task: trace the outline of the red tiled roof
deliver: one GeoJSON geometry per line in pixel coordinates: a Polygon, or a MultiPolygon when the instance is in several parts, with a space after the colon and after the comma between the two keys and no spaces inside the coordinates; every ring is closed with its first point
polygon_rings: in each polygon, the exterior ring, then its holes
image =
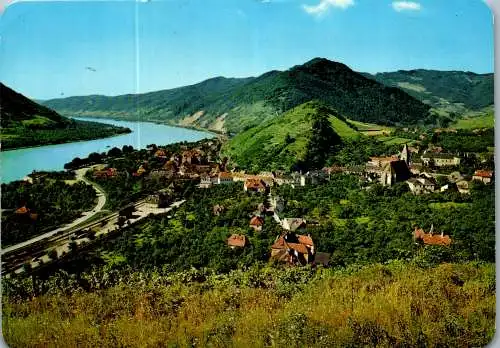
{"type": "Polygon", "coordinates": [[[25,214],[29,212],[29,209],[24,206],[20,208],[15,211],[16,214],[25,214]]]}
{"type": "Polygon", "coordinates": [[[233,234],[228,238],[227,242],[228,246],[244,247],[246,243],[246,236],[244,235],[233,234]]]}
{"type": "Polygon", "coordinates": [[[231,179],[233,178],[232,174],[228,172],[220,172],[219,175],[220,178],[224,178],[231,179]]]}
{"type": "Polygon", "coordinates": [[[307,254],[308,252],[307,245],[314,245],[311,238],[307,236],[299,235],[297,235],[298,241],[300,243],[293,243],[285,241],[285,235],[281,235],[272,246],[271,248],[274,249],[291,249],[303,254],[307,254]]]}
{"type": "Polygon", "coordinates": [[[451,238],[447,235],[434,234],[426,233],[421,229],[415,229],[414,235],[416,239],[418,239],[422,240],[424,244],[429,245],[438,245],[449,246],[452,242],[451,238]]]}
{"type": "Polygon", "coordinates": [[[306,245],[312,246],[315,244],[310,236],[302,235],[297,235],[299,243],[306,245]]]}
{"type": "Polygon", "coordinates": [[[287,243],[287,245],[289,248],[294,250],[302,254],[308,254],[308,251],[305,245],[297,243],[287,243]]]}
{"type": "Polygon", "coordinates": [[[491,178],[493,175],[493,171],[487,170],[476,170],[474,174],[474,176],[476,176],[486,178],[491,178]]]}
{"type": "Polygon", "coordinates": [[[257,216],[253,216],[250,221],[249,224],[251,226],[262,226],[264,221],[263,220],[261,217],[257,216]]]}
{"type": "Polygon", "coordinates": [[[265,189],[266,186],[262,180],[254,179],[247,179],[244,184],[247,188],[258,189],[265,189]]]}

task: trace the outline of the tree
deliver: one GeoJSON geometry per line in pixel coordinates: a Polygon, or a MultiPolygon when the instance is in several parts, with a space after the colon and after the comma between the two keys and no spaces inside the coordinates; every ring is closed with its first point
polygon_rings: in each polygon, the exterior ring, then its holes
{"type": "Polygon", "coordinates": [[[101,154],[94,152],[88,155],[88,161],[92,163],[97,163],[101,162],[102,158],[101,154]]]}
{"type": "Polygon", "coordinates": [[[111,157],[118,157],[122,155],[122,150],[116,147],[114,147],[108,151],[107,155],[111,157]]]}

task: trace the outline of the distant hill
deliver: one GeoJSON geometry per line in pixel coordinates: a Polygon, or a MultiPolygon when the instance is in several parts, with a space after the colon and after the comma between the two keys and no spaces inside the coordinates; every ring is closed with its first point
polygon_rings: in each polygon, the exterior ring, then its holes
{"type": "Polygon", "coordinates": [[[114,97],[96,96],[74,97],[44,101],[44,105],[52,108],[64,115],[81,115],[99,117],[114,117],[124,119],[138,119],[164,122],[186,126],[202,127],[220,131],[240,132],[262,123],[301,104],[313,100],[318,100],[335,109],[344,116],[354,120],[390,125],[401,124],[413,124],[425,121],[430,107],[420,102],[399,89],[385,86],[350,69],[346,65],[321,58],[316,58],[308,62],[285,71],[270,71],[256,78],[233,79],[218,77],[190,86],[136,95],[126,95],[114,97]]]}
{"type": "Polygon", "coordinates": [[[437,109],[441,109],[448,112],[463,113],[469,110],[479,110],[494,104],[494,76],[492,73],[488,74],[478,74],[470,72],[456,71],[440,71],[419,69],[415,70],[378,73],[374,75],[364,74],[367,77],[369,77],[387,86],[396,87],[400,88],[417,99],[437,109]]]}
{"type": "Polygon", "coordinates": [[[89,122],[77,121],[64,117],[47,107],[40,105],[18,93],[1,83],[0,84],[0,115],[2,131],[0,138],[2,150],[33,146],[44,145],[100,138],[106,137],[122,133],[128,133],[131,129],[94,122],[89,122]]]}
{"type": "Polygon", "coordinates": [[[240,167],[249,170],[253,168],[272,170],[282,169],[289,170],[294,166],[304,170],[322,167],[327,155],[335,150],[335,146],[340,144],[343,139],[355,138],[361,135],[348,125],[343,117],[336,111],[317,101],[312,101],[300,105],[273,119],[251,129],[245,131],[235,136],[225,145],[224,154],[240,167]]]}

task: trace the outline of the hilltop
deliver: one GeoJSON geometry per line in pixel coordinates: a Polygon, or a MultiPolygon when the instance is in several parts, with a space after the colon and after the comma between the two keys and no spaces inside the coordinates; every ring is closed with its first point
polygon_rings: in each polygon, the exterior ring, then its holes
{"type": "Polygon", "coordinates": [[[0,114],[2,131],[1,138],[2,149],[13,149],[13,148],[52,144],[106,137],[122,133],[130,132],[129,128],[118,127],[106,124],[91,122],[76,121],[62,116],[53,110],[37,103],[16,92],[0,82],[0,114]]]}
{"type": "Polygon", "coordinates": [[[296,165],[304,168],[312,166],[321,167],[324,163],[326,156],[334,150],[336,145],[340,144],[343,139],[351,139],[359,137],[360,133],[353,129],[337,111],[317,101],[313,101],[302,104],[271,120],[237,135],[226,144],[224,151],[227,156],[240,167],[249,169],[253,167],[262,169],[263,166],[270,170],[282,169],[289,170],[296,165]]]}
{"type": "Polygon", "coordinates": [[[430,107],[413,98],[400,89],[385,86],[352,70],[345,65],[322,58],[316,58],[304,64],[295,66],[285,71],[272,70],[257,77],[243,78],[231,78],[217,77],[194,85],[149,93],[111,97],[95,95],[48,100],[43,103],[64,115],[80,115],[98,117],[112,117],[122,119],[138,119],[163,122],[172,124],[206,128],[214,130],[237,133],[261,124],[299,105],[312,100],[318,100],[350,119],[387,125],[420,123],[425,121],[430,107]]]}

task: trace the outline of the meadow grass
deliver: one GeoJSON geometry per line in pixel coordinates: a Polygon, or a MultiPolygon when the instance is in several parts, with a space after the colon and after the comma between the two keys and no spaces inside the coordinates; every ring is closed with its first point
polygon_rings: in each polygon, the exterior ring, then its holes
{"type": "Polygon", "coordinates": [[[41,296],[27,301],[16,301],[3,297],[3,334],[10,347],[173,347],[196,346],[231,347],[261,347],[265,346],[288,347],[341,347],[372,346],[376,347],[449,346],[462,347],[486,345],[493,338],[495,327],[495,264],[442,264],[433,268],[423,268],[407,263],[393,262],[387,265],[374,264],[356,269],[320,270],[309,282],[296,276],[304,273],[285,272],[290,276],[268,279],[270,274],[241,274],[261,280],[252,283],[241,281],[226,282],[223,276],[218,284],[175,282],[169,285],[123,284],[104,290],[91,293],[76,292],[71,295],[58,294],[41,296]],[[268,285],[255,285],[263,282],[268,285]]]}

